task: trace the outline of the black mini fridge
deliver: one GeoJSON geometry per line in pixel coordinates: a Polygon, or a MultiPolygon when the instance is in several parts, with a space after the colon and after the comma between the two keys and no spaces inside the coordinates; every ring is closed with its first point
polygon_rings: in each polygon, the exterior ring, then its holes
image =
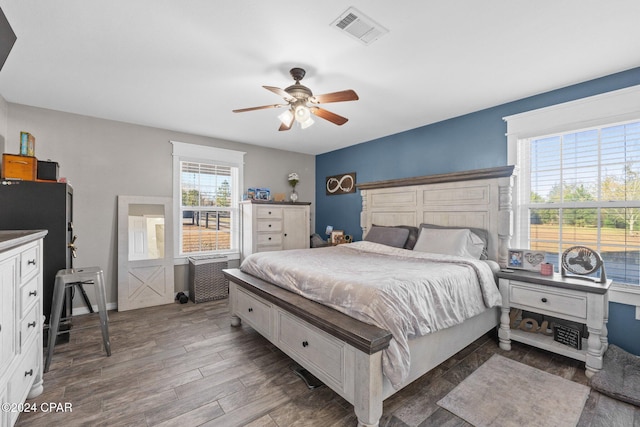
{"type": "MultiPolygon", "coordinates": [[[[4,180],[0,182],[0,229],[7,230],[45,229],[49,231],[43,242],[43,313],[45,317],[45,336],[48,328],[55,278],[56,274],[59,270],[73,267],[73,256],[75,236],[73,232],[73,188],[66,183],[4,180]]],[[[64,316],[68,317],[71,313],[70,294],[66,299],[64,316]]]]}

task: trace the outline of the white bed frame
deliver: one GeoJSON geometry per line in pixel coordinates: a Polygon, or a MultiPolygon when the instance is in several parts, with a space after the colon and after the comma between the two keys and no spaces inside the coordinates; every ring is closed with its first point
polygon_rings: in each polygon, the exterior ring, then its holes
{"type": "MultiPolygon", "coordinates": [[[[328,308],[235,269],[231,269],[224,272],[229,280],[230,309],[232,316],[232,325],[239,325],[241,318],[353,405],[360,426],[377,426],[383,410],[383,401],[396,392],[382,372],[382,350],[387,347],[391,337],[388,331],[357,321],[328,308]],[[337,361],[329,361],[329,369],[325,369],[324,361],[305,352],[312,342],[304,333],[335,348],[332,352],[338,354],[337,361]],[[298,348],[290,344],[290,334],[300,334],[302,347],[298,348]],[[262,317],[254,317],[257,311],[262,317]]],[[[511,199],[513,166],[362,184],[358,185],[362,196],[361,225],[364,237],[372,225],[419,225],[425,223],[446,226],[484,228],[489,232],[488,256],[502,266],[506,266],[511,229],[512,208],[511,199]]],[[[422,337],[410,340],[411,366],[409,375],[402,388],[452,356],[499,324],[499,308],[493,308],[456,326],[422,337]]]]}

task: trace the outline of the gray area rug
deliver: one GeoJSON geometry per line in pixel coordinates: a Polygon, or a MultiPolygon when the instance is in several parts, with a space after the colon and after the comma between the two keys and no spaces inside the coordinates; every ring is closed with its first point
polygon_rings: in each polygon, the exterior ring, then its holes
{"type": "Polygon", "coordinates": [[[600,392],[616,399],[638,406],[640,406],[640,357],[633,355],[614,345],[610,345],[604,355],[603,364],[603,369],[594,375],[590,380],[591,387],[600,392]]]}
{"type": "Polygon", "coordinates": [[[538,426],[542,427],[555,426],[576,426],[580,418],[582,410],[590,392],[590,388],[495,354],[437,403],[442,407],[477,427],[500,426],[538,426]]]}

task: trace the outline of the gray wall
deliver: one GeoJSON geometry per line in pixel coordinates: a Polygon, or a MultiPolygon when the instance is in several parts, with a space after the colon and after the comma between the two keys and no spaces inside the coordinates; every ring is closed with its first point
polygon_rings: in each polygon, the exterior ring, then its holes
{"type": "MultiPolygon", "coordinates": [[[[39,160],[52,159],[60,164],[60,177],[66,177],[74,189],[74,231],[77,236],[78,256],[73,266],[101,266],[105,271],[107,286],[107,300],[112,307],[117,301],[117,195],[148,196],[172,196],[172,146],[170,140],[237,150],[245,152],[244,187],[268,187],[273,192],[288,192],[287,174],[297,170],[301,178],[297,188],[301,201],[314,201],[315,161],[314,156],[265,148],[252,145],[84,116],[6,102],[2,100],[0,104],[0,135],[5,137],[4,152],[19,153],[19,131],[28,131],[36,137],[35,154],[39,160]]],[[[176,291],[187,290],[187,269],[185,265],[176,265],[176,291]]],[[[315,209],[312,203],[312,229],[315,222],[315,209]]],[[[37,200],[34,200],[34,209],[38,209],[37,200]]]]}
{"type": "Polygon", "coordinates": [[[0,96],[0,153],[8,152],[5,149],[5,143],[7,132],[8,108],[8,104],[4,98],[0,96]]]}

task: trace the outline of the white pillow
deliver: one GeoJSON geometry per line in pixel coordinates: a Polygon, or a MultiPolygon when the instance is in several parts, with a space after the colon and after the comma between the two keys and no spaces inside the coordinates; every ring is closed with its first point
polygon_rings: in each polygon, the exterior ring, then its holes
{"type": "Polygon", "coordinates": [[[476,259],[480,259],[484,245],[483,240],[468,229],[422,228],[414,249],[416,251],[436,253],[440,254],[461,256],[476,259]]]}

